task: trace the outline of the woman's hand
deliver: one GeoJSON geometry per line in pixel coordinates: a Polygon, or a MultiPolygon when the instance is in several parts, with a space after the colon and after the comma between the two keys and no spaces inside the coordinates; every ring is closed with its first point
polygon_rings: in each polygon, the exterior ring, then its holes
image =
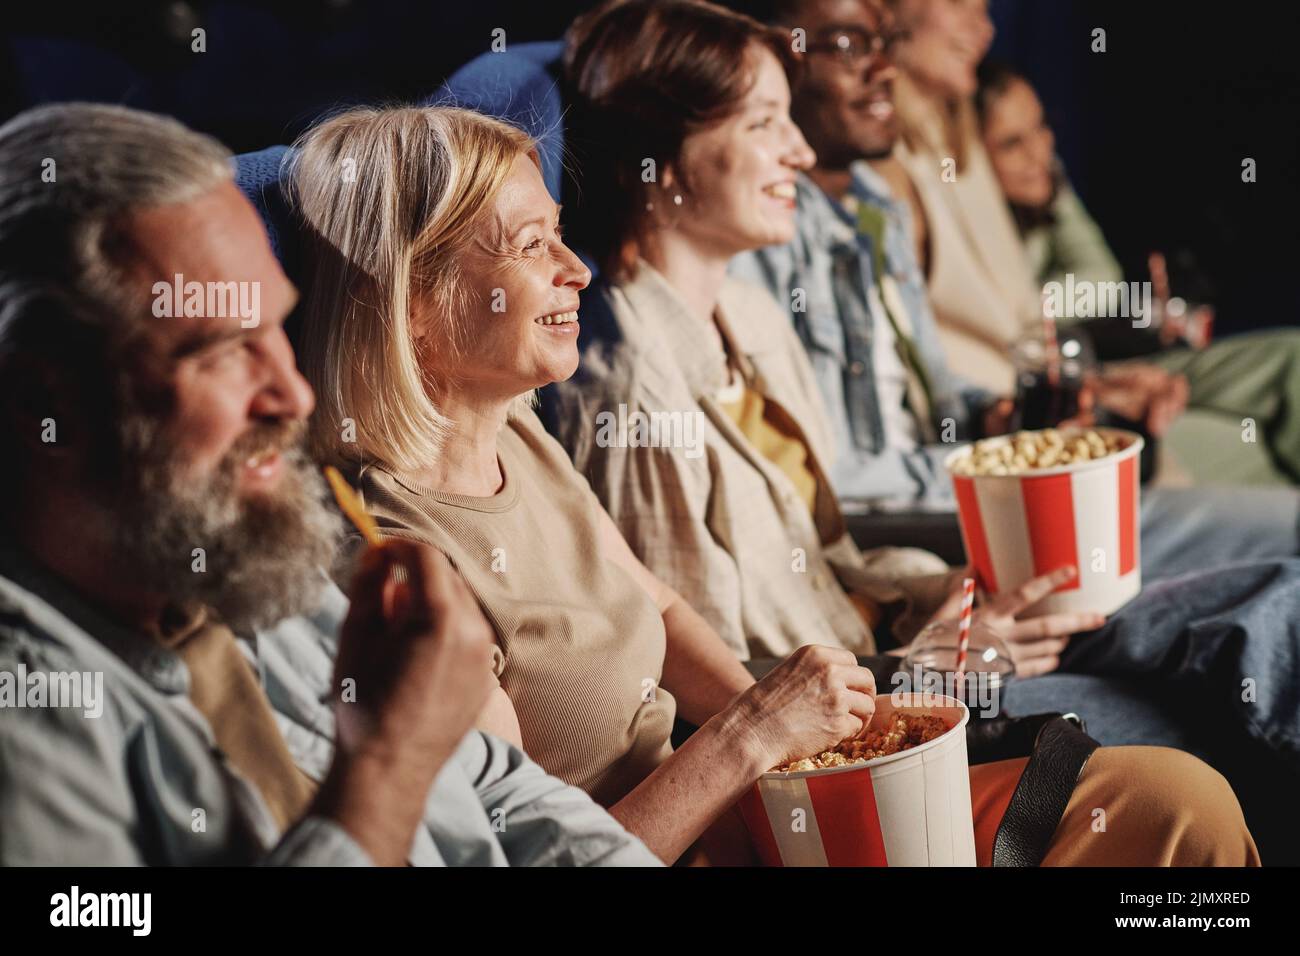
{"type": "Polygon", "coordinates": [[[1073,634],[1098,628],[1105,623],[1105,616],[1091,612],[1062,612],[1020,619],[1016,616],[1077,576],[1074,566],[1067,566],[1028,581],[1015,590],[1000,595],[975,614],[975,619],[995,630],[1007,644],[1016,667],[1017,676],[1029,677],[1049,673],[1059,666],[1060,657],[1073,634]]]}
{"type": "MultiPolygon", "coordinates": [[[[1018,619],[1022,612],[1074,578],[1078,571],[1072,566],[1065,566],[1045,575],[1030,579],[1018,588],[1000,595],[974,612],[973,620],[988,626],[1005,642],[1016,666],[1016,675],[1023,677],[1036,676],[1054,671],[1072,635],[1100,627],[1106,620],[1105,616],[1090,612],[1061,612],[1018,619]]],[[[958,588],[933,616],[932,621],[955,621],[960,615],[961,592],[958,588]]]]}
{"type": "Polygon", "coordinates": [[[742,693],[730,707],[731,715],[741,722],[738,728],[759,752],[764,769],[829,749],[844,739],[860,732],[870,721],[875,711],[876,682],[870,670],[859,666],[855,656],[848,650],[823,646],[805,646],[798,649],[760,681],[742,693]]]}
{"type": "Polygon", "coordinates": [[[875,683],[870,670],[859,667],[853,654],[847,650],[807,645],[797,650],[758,683],[750,686],[707,722],[633,790],[610,808],[610,813],[668,864],[676,861],[701,834],[731,808],[761,774],[782,763],[824,751],[861,730],[874,714],[875,683]]]}

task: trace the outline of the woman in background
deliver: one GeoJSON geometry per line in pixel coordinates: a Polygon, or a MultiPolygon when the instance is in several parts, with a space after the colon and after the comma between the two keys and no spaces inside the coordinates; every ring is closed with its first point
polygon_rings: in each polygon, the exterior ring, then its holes
{"type": "MultiPolygon", "coordinates": [[[[1201,449],[1226,448],[1224,457],[1197,468],[1198,453],[1180,454],[1187,466],[1219,482],[1286,484],[1300,482],[1300,333],[1289,329],[1235,336],[1198,351],[1132,327],[1130,323],[1101,318],[1086,324],[1099,342],[1121,336],[1127,341],[1147,339],[1148,359],[1189,382],[1189,409],[1217,413],[1218,421],[1206,415],[1198,419],[1186,442],[1176,428],[1171,438],[1177,449],[1193,443],[1201,449]],[[1256,450],[1240,442],[1242,420],[1255,421],[1259,440],[1256,450]]],[[[1055,140],[1035,90],[1025,78],[1003,64],[987,64],[980,69],[980,87],[976,100],[983,142],[1007,204],[1017,224],[1025,253],[1039,283],[1064,282],[1070,273],[1076,282],[1121,282],[1124,277],[1099,228],[1073,190],[1054,149],[1055,140]]],[[[1132,355],[1144,345],[1119,346],[1132,355]]]]}
{"type": "Polygon", "coordinates": [[[1107,245],[1101,231],[1074,192],[1055,153],[1055,140],[1035,91],[1025,79],[1005,65],[987,61],[978,69],[979,87],[975,101],[982,139],[998,183],[1022,238],[1035,281],[1040,284],[1052,281],[1064,282],[1067,273],[1074,275],[1076,281],[1123,282],[1123,272],[1107,245]]]}
{"type": "Polygon", "coordinates": [[[895,186],[896,195],[912,197],[918,229],[918,259],[925,273],[945,355],[966,379],[998,394],[1010,394],[1014,380],[1007,348],[1018,339],[1041,332],[1040,294],[979,137],[972,99],[976,90],[975,71],[993,40],[993,27],[987,13],[987,0],[891,0],[886,5],[891,9],[901,38],[892,56],[900,72],[894,83],[894,99],[902,138],[894,153],[909,181],[895,186]]]}

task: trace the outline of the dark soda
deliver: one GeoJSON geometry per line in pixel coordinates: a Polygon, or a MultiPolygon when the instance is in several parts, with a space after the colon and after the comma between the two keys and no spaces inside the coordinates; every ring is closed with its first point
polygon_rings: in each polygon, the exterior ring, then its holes
{"type": "Polygon", "coordinates": [[[1012,426],[1013,430],[1034,430],[1057,426],[1063,421],[1076,417],[1079,413],[1079,400],[1082,383],[1078,377],[1041,367],[1036,369],[1022,369],[1019,373],[1012,426]]]}

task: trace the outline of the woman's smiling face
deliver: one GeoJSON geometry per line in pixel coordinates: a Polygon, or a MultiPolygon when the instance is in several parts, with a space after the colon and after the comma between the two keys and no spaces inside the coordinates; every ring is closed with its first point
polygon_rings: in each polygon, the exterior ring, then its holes
{"type": "Polygon", "coordinates": [[[714,254],[727,255],[790,241],[794,232],[796,171],[811,167],[816,158],[790,117],[790,92],[785,73],[775,55],[765,48],[753,46],[748,58],[755,79],[736,112],[718,124],[686,136],[680,152],[680,176],[665,180],[665,188],[657,192],[656,204],[664,207],[655,218],[714,254]],[[682,204],[675,204],[673,194],[683,195],[682,204]]]}
{"type": "MultiPolygon", "coordinates": [[[[537,166],[529,155],[518,157],[459,265],[468,301],[464,314],[452,317],[458,347],[451,350],[436,344],[424,349],[426,371],[434,382],[469,390],[482,397],[508,398],[571,376],[579,364],[577,346],[579,293],[590,282],[590,272],[562,241],[559,223],[560,209],[546,189],[537,166]]],[[[442,341],[449,337],[445,330],[425,333],[442,341]]],[[[439,316],[427,328],[437,328],[439,316]]]]}
{"type": "Polygon", "coordinates": [[[1053,172],[1054,150],[1054,137],[1045,120],[1042,105],[1032,87],[1025,81],[1016,79],[988,106],[984,122],[984,142],[995,172],[1006,196],[1013,203],[1032,208],[1044,207],[1051,202],[1054,190],[1053,172]]]}

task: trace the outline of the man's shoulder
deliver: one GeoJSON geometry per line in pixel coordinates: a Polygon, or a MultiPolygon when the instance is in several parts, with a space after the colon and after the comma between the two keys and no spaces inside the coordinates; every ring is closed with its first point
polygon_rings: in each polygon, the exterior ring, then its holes
{"type": "Polygon", "coordinates": [[[472,728],[464,737],[452,755],[443,773],[457,776],[473,790],[482,806],[490,807],[503,791],[512,791],[523,787],[525,791],[548,774],[515,745],[490,733],[472,728]]]}
{"type": "Polygon", "coordinates": [[[858,201],[883,210],[890,210],[896,207],[899,201],[887,179],[873,168],[867,160],[860,160],[853,163],[850,168],[853,182],[852,194],[858,201]]]}
{"type": "Polygon", "coordinates": [[[788,242],[768,246],[740,254],[733,259],[729,270],[731,274],[757,283],[782,295],[791,283],[829,282],[831,269],[830,260],[836,251],[853,245],[854,231],[823,190],[804,174],[800,174],[796,183],[798,213],[793,234],[788,242]]]}
{"type": "Polygon", "coordinates": [[[453,754],[450,762],[470,783],[479,792],[509,773],[511,767],[522,763],[522,753],[505,741],[483,731],[472,729],[466,734],[453,754]]]}
{"type": "Polygon", "coordinates": [[[429,798],[440,814],[449,819],[457,819],[469,839],[481,839],[487,834],[483,822],[489,813],[501,803],[501,796],[522,785],[526,788],[535,766],[518,748],[499,738],[477,729],[470,729],[444,765],[429,798]]]}
{"type": "Polygon", "coordinates": [[[43,600],[8,578],[0,577],[0,740],[0,778],[14,773],[29,793],[58,785],[59,776],[73,763],[80,765],[79,773],[101,772],[101,786],[109,787],[131,729],[147,718],[141,695],[147,693],[142,681],[113,653],[43,600]],[[41,752],[47,780],[30,772],[29,756],[41,752]]]}
{"type": "Polygon", "coordinates": [[[0,575],[0,670],[6,670],[11,664],[23,663],[30,669],[34,664],[50,670],[64,671],[88,667],[102,669],[106,661],[116,659],[98,641],[60,613],[57,609],[13,580],[0,575]]]}

